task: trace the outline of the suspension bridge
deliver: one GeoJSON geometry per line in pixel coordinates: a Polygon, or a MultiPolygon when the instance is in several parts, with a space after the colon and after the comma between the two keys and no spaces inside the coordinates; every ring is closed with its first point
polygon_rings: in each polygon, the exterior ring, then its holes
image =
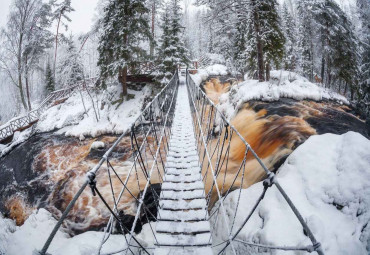
{"type": "Polygon", "coordinates": [[[92,193],[100,199],[110,213],[101,241],[96,248],[96,254],[241,254],[240,247],[255,248],[255,252],[273,250],[296,251],[311,253],[324,254],[322,247],[291,200],[277,180],[274,173],[269,171],[255,152],[234,127],[230,124],[213,103],[194,82],[188,72],[184,78],[176,72],[170,81],[143,111],[132,125],[130,130],[122,134],[106,152],[97,165],[87,173],[85,182],[66,208],[39,254],[45,254],[58,230],[85,189],[90,188],[92,193]],[[256,210],[268,190],[271,186],[276,186],[300,223],[312,245],[276,246],[244,240],[238,236],[256,210]],[[264,187],[262,192],[250,211],[243,214],[245,218],[242,224],[236,224],[235,219],[240,201],[236,203],[235,208],[225,208],[224,201],[230,192],[238,192],[240,198],[241,191],[246,185],[246,162],[251,159],[256,160],[267,178],[260,184],[264,187]],[[111,163],[112,154],[122,139],[130,136],[133,154],[130,160],[131,165],[128,171],[123,174],[111,163]],[[123,223],[121,213],[128,198],[134,201],[135,206],[133,223],[130,227],[123,223]],[[122,235],[122,248],[108,253],[103,252],[109,243],[109,237],[122,235]],[[234,144],[242,144],[245,151],[244,156],[239,162],[230,157],[234,144]],[[148,224],[151,237],[146,240],[140,239],[135,231],[139,224],[148,224]],[[101,192],[99,183],[108,182],[110,186],[109,196],[106,192],[101,192]],[[218,223],[222,223],[223,229],[216,228],[218,223]],[[149,200],[154,200],[155,211],[152,204],[149,200]],[[160,189],[154,187],[159,184],[160,189]],[[222,231],[222,235],[216,232],[222,231]]]}

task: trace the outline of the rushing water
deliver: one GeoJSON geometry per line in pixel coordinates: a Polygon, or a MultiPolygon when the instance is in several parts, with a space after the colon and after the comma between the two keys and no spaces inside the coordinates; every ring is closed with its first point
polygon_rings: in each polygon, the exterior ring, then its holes
{"type": "MultiPolygon", "coordinates": [[[[0,159],[0,211],[8,217],[15,219],[18,225],[22,224],[34,208],[45,207],[57,217],[61,214],[76,192],[85,181],[85,174],[99,161],[101,157],[117,138],[116,136],[104,136],[97,138],[91,138],[81,141],[76,138],[63,136],[52,133],[36,134],[17,147],[7,155],[0,159]],[[104,142],[106,148],[90,150],[91,144],[97,140],[104,142]]],[[[358,132],[368,137],[366,124],[354,115],[349,107],[330,102],[299,101],[288,99],[282,99],[276,102],[270,102],[252,101],[245,104],[236,115],[232,123],[270,169],[276,170],[293,150],[314,134],[332,133],[341,134],[350,130],[358,132]]],[[[90,189],[86,189],[69,216],[65,226],[74,234],[90,230],[100,230],[106,223],[110,214],[98,197],[93,197],[90,189]]],[[[113,152],[111,158],[111,162],[119,175],[123,178],[127,175],[132,163],[130,137],[125,137],[113,152]]],[[[211,99],[217,103],[219,95],[228,91],[230,84],[213,80],[204,85],[204,89],[211,99]]],[[[264,178],[264,173],[250,155],[247,159],[248,170],[245,188],[264,178]]],[[[113,203],[105,165],[99,173],[98,188],[107,199],[107,203],[113,203]]],[[[245,147],[240,141],[234,140],[230,154],[231,165],[239,166],[245,154],[245,147]]],[[[126,215],[133,214],[136,208],[136,203],[132,199],[125,197],[122,202],[119,209],[126,215]]],[[[127,184],[136,196],[143,187],[132,181],[127,184]]],[[[121,187],[117,178],[113,178],[114,191],[118,192],[121,187]]],[[[159,183],[158,177],[154,177],[153,183],[159,183]]]]}

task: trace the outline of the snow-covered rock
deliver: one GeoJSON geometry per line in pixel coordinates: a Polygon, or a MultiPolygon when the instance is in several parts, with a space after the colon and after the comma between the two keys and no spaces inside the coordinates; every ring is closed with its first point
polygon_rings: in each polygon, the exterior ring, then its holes
{"type": "Polygon", "coordinates": [[[228,93],[223,94],[220,98],[220,103],[219,108],[229,120],[231,119],[239,108],[246,102],[252,100],[273,101],[277,101],[281,98],[290,98],[298,100],[302,100],[306,99],[318,101],[325,99],[335,101],[340,103],[349,104],[349,101],[343,96],[328,89],[319,86],[311,82],[305,78],[295,73],[286,71],[278,70],[280,71],[271,71],[271,80],[268,82],[260,82],[257,80],[247,80],[232,87],[228,93]]]}
{"type": "MultiPolygon", "coordinates": [[[[311,137],[291,154],[278,172],[277,179],[303,216],[327,255],[349,254],[354,255],[369,255],[370,248],[370,141],[358,133],[349,132],[342,135],[326,134],[311,137]]],[[[308,237],[304,235],[302,227],[278,190],[273,186],[267,192],[265,197],[249,221],[238,235],[238,239],[263,244],[296,246],[311,245],[308,237]]],[[[234,232],[242,223],[263,189],[262,183],[258,183],[243,191],[242,189],[239,207],[236,217],[234,232]]],[[[239,193],[235,191],[226,198],[224,203],[231,226],[239,193]]],[[[219,220],[216,229],[214,239],[220,239],[227,240],[224,222],[219,220]]],[[[257,251],[241,244],[238,248],[246,254],[253,254],[257,251]]],[[[297,254],[293,252],[266,251],[267,254],[297,254]]]]}
{"type": "Polygon", "coordinates": [[[214,64],[209,66],[204,69],[198,69],[196,74],[191,75],[191,77],[197,86],[198,86],[204,81],[211,75],[227,75],[228,73],[227,68],[225,65],[219,64],[214,64]]]}
{"type": "Polygon", "coordinates": [[[206,72],[207,71],[209,75],[226,75],[228,74],[227,67],[224,65],[219,64],[215,64],[213,65],[212,65],[206,68],[206,72]]]}
{"type": "Polygon", "coordinates": [[[105,146],[104,142],[100,141],[96,141],[92,143],[90,149],[94,150],[95,149],[103,149],[105,146]]]}
{"type": "Polygon", "coordinates": [[[31,135],[32,133],[32,127],[29,128],[21,132],[18,131],[14,133],[13,139],[12,142],[6,145],[0,144],[0,157],[4,156],[6,154],[12,150],[13,148],[27,140],[31,135]]]}
{"type": "Polygon", "coordinates": [[[203,81],[204,81],[208,78],[209,74],[208,73],[205,69],[198,69],[196,74],[190,75],[193,80],[198,87],[203,81]]]}

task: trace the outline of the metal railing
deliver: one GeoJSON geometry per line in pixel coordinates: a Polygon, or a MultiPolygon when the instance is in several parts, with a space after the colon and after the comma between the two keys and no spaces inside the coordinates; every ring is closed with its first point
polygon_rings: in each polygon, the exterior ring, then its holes
{"type": "Polygon", "coordinates": [[[96,77],[90,78],[84,80],[79,83],[64,89],[57,90],[50,93],[48,95],[41,103],[36,109],[30,111],[26,114],[22,116],[16,118],[12,120],[6,125],[0,127],[0,142],[13,135],[17,131],[23,128],[25,128],[37,122],[41,114],[53,103],[58,100],[70,97],[74,93],[75,93],[77,89],[81,89],[86,88],[86,84],[91,83],[96,81],[96,77]]]}
{"type": "Polygon", "coordinates": [[[202,172],[203,181],[205,185],[205,191],[208,208],[210,212],[209,220],[211,224],[211,232],[216,232],[217,224],[224,224],[223,235],[222,240],[216,239],[213,233],[213,250],[219,254],[223,254],[228,253],[237,254],[237,246],[242,245],[259,248],[287,250],[295,250],[311,252],[316,251],[319,255],[323,254],[321,246],[314,236],[304,219],[277,180],[274,173],[270,172],[255,152],[243,137],[218,109],[215,105],[206,95],[194,82],[188,72],[186,77],[190,104],[193,118],[193,122],[202,172]],[[257,243],[241,239],[238,235],[244,227],[264,197],[267,190],[274,185],[278,189],[292,210],[304,229],[313,245],[298,247],[276,246],[257,243]],[[263,190],[250,212],[246,214],[245,219],[241,225],[236,224],[236,217],[238,212],[240,199],[242,190],[253,184],[248,171],[251,166],[253,160],[259,168],[255,171],[261,171],[261,175],[265,174],[266,178],[262,184],[263,190]],[[237,192],[237,201],[234,208],[227,208],[228,214],[224,205],[225,200],[231,192],[237,192]],[[232,215],[228,216],[231,211],[232,215]]]}
{"type": "Polygon", "coordinates": [[[109,254],[123,253],[125,254],[148,253],[154,246],[150,247],[137,239],[135,233],[144,223],[148,223],[155,238],[155,233],[152,222],[157,220],[157,210],[159,203],[160,190],[154,186],[163,182],[164,167],[168,150],[168,145],[174,113],[179,81],[178,72],[176,72],[170,81],[154,98],[146,107],[132,125],[130,130],[122,134],[94,167],[86,176],[86,180],[64,211],[39,254],[45,254],[58,230],[64,221],[68,221],[68,215],[88,185],[91,189],[93,196],[98,196],[100,203],[105,209],[105,215],[109,214],[101,243],[98,248],[98,255],[103,250],[112,234],[118,233],[122,234],[122,248],[109,254]],[[112,157],[122,140],[130,135],[132,154],[126,162],[131,162],[123,171],[123,166],[112,157]],[[128,209],[134,217],[131,227],[123,222],[128,213],[128,209]],[[104,183],[106,189],[102,192],[104,183]]]}

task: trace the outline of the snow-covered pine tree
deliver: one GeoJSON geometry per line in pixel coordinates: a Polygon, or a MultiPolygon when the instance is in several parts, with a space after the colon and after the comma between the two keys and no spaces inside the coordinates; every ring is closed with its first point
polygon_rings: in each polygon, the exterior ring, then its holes
{"type": "Polygon", "coordinates": [[[282,7],[282,18],[283,28],[286,40],[285,47],[284,62],[284,66],[286,70],[292,71],[296,69],[297,62],[298,58],[297,45],[297,36],[298,34],[296,28],[296,22],[295,22],[293,17],[288,9],[287,3],[285,1],[282,7]]]}
{"type": "Polygon", "coordinates": [[[159,40],[160,46],[157,51],[158,53],[158,60],[157,67],[156,80],[163,85],[167,83],[171,77],[175,67],[175,63],[173,63],[172,56],[176,48],[170,47],[172,38],[171,25],[170,11],[170,7],[168,3],[165,3],[161,19],[162,21],[161,27],[162,31],[162,35],[159,40]]]}
{"type": "Polygon", "coordinates": [[[45,74],[45,85],[46,93],[49,93],[55,91],[55,84],[53,71],[49,61],[47,63],[45,74]]]}
{"type": "Polygon", "coordinates": [[[311,0],[302,0],[297,2],[298,16],[298,32],[299,30],[298,39],[298,45],[299,67],[301,74],[307,78],[312,82],[314,78],[314,45],[313,43],[315,31],[314,32],[313,19],[312,12],[311,12],[313,1],[311,0]]]}
{"type": "Polygon", "coordinates": [[[99,56],[98,65],[100,69],[101,76],[104,86],[106,78],[118,75],[118,79],[122,86],[122,97],[127,96],[127,80],[128,68],[146,59],[147,55],[146,50],[139,45],[143,42],[151,42],[152,38],[148,19],[149,9],[146,7],[145,0],[110,0],[105,8],[104,15],[102,22],[102,34],[100,38],[100,43],[98,47],[99,56]]]}
{"type": "Polygon", "coordinates": [[[190,62],[188,49],[185,47],[183,39],[181,35],[182,29],[180,22],[181,16],[181,8],[179,4],[179,0],[171,0],[170,2],[165,4],[164,10],[162,16],[162,26],[163,34],[160,40],[160,46],[158,50],[158,69],[156,75],[156,79],[163,85],[167,83],[175,71],[178,65],[184,64],[186,65],[190,62]]]}
{"type": "Polygon", "coordinates": [[[317,26],[319,34],[319,38],[321,43],[321,76],[326,86],[330,87],[334,81],[345,83],[345,94],[348,86],[350,89],[352,100],[358,90],[358,51],[357,38],[353,32],[354,30],[350,21],[346,15],[337,4],[332,0],[323,0],[321,1],[314,1],[313,8],[314,20],[317,26]]]}
{"type": "Polygon", "coordinates": [[[236,71],[240,72],[244,75],[247,70],[247,63],[248,57],[247,50],[247,31],[248,27],[247,18],[245,14],[246,12],[246,6],[242,1],[238,0],[236,4],[236,29],[234,39],[234,49],[233,60],[236,71]]]}
{"type": "MultiPolygon", "coordinates": [[[[253,25],[253,29],[248,29],[248,39],[255,41],[255,46],[254,48],[256,52],[252,55],[257,55],[257,62],[258,78],[260,81],[269,80],[271,66],[272,62],[276,68],[280,67],[282,59],[284,55],[284,51],[285,37],[282,30],[280,17],[279,17],[277,9],[278,4],[276,0],[252,0],[249,2],[250,18],[253,25]]],[[[252,51],[253,47],[247,47],[252,51]]]]}
{"type": "Polygon", "coordinates": [[[81,57],[79,53],[74,44],[72,34],[68,40],[67,51],[59,66],[58,71],[58,78],[59,76],[58,82],[59,86],[69,86],[74,85],[84,79],[84,69],[81,57]]]}
{"type": "Polygon", "coordinates": [[[357,0],[356,3],[358,10],[359,19],[361,23],[359,39],[360,39],[360,83],[359,81],[360,87],[360,102],[361,106],[360,107],[363,112],[363,114],[368,116],[366,117],[370,123],[370,22],[369,24],[370,18],[370,5],[369,0],[357,0]]]}
{"type": "Polygon", "coordinates": [[[258,3],[257,9],[259,13],[259,19],[261,30],[262,30],[261,37],[263,45],[264,58],[265,60],[266,80],[270,80],[270,73],[272,62],[276,68],[280,68],[283,56],[284,56],[284,51],[285,37],[282,30],[281,21],[278,12],[277,8],[278,4],[276,0],[259,0],[259,5],[258,3]]]}
{"type": "Polygon", "coordinates": [[[175,65],[182,65],[180,64],[188,65],[190,61],[189,52],[187,48],[186,49],[184,40],[185,41],[183,37],[184,27],[181,26],[181,15],[182,17],[181,11],[180,0],[171,0],[170,8],[171,8],[170,12],[172,17],[171,18],[171,36],[172,34],[170,45],[175,48],[174,54],[172,57],[173,61],[175,65]]]}

